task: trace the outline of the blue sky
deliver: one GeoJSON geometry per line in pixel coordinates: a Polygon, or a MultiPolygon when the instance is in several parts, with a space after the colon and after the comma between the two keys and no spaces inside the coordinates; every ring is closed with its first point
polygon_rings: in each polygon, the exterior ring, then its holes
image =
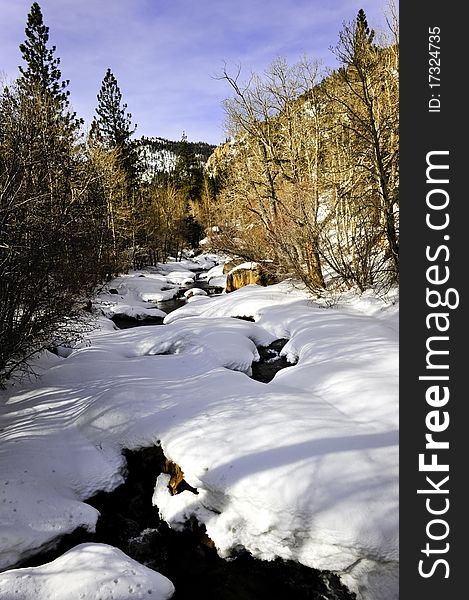
{"type": "MultiPolygon", "coordinates": [[[[223,69],[224,61],[233,72],[239,63],[246,77],[251,72],[262,73],[277,55],[293,63],[306,55],[334,68],[338,63],[329,48],[336,44],[343,22],[353,20],[361,7],[365,10],[370,26],[382,29],[384,21],[385,0],[202,0],[198,2],[187,0],[39,0],[45,23],[49,27],[50,43],[57,47],[56,53],[61,59],[62,77],[70,80],[70,97],[74,110],[89,124],[93,116],[97,94],[106,70],[109,66],[116,77],[129,110],[138,126],[135,136],[157,136],[178,140],[184,130],[190,140],[218,143],[224,140],[222,100],[231,94],[227,84],[216,79],[223,69]]],[[[18,46],[25,38],[24,29],[32,0],[0,0],[0,73],[6,81],[17,77],[17,68],[22,62],[18,46]]]]}

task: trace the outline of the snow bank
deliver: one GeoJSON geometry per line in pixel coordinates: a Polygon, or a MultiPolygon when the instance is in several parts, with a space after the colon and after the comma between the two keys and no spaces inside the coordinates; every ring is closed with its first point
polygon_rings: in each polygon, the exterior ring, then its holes
{"type": "Polygon", "coordinates": [[[224,262],[225,258],[213,253],[204,253],[177,261],[173,259],[165,263],[160,263],[154,268],[160,273],[168,274],[174,271],[185,270],[192,271],[205,270],[205,272],[221,262],[224,262]]]}
{"type": "MultiPolygon", "coordinates": [[[[95,305],[105,317],[111,318],[116,315],[143,320],[147,318],[164,317],[166,313],[157,308],[154,304],[175,298],[183,288],[189,285],[193,285],[197,274],[202,269],[206,270],[199,279],[209,281],[215,278],[220,282],[210,284],[224,287],[227,278],[223,274],[223,265],[218,265],[220,257],[213,254],[202,254],[194,258],[166,263],[160,263],[155,267],[149,267],[140,271],[131,271],[110,281],[95,299],[95,305]]],[[[203,290],[197,291],[195,287],[191,294],[206,294],[203,290]]]]}
{"type": "Polygon", "coordinates": [[[150,318],[158,318],[156,317],[164,318],[167,313],[157,308],[149,308],[146,306],[141,306],[134,304],[123,304],[117,303],[109,308],[109,314],[112,316],[125,316],[131,318],[144,320],[150,318]]]}
{"type": "Polygon", "coordinates": [[[201,274],[199,278],[201,280],[205,280],[210,286],[224,288],[226,284],[227,275],[223,273],[223,264],[219,265],[216,265],[206,272],[201,274]]]}
{"type": "Polygon", "coordinates": [[[174,277],[175,283],[166,276],[149,272],[132,272],[131,274],[118,277],[109,282],[108,289],[115,289],[118,293],[117,295],[107,293],[104,297],[100,295],[99,300],[108,302],[125,300],[127,303],[141,306],[143,302],[160,302],[174,298],[178,292],[179,288],[177,279],[186,279],[192,283],[193,278],[191,273],[186,271],[183,278],[174,277]]]}
{"type": "MultiPolygon", "coordinates": [[[[295,311],[298,306],[310,307],[314,305],[302,287],[295,287],[288,283],[284,283],[266,287],[250,284],[239,289],[233,297],[233,293],[220,295],[209,299],[208,303],[192,303],[182,307],[165,317],[164,323],[168,324],[189,316],[220,317],[239,317],[248,316],[252,317],[257,321],[267,307],[285,305],[289,307],[287,312],[295,311]]],[[[289,337],[280,319],[276,319],[272,331],[278,338],[289,337]]]]}
{"type": "Polygon", "coordinates": [[[96,333],[88,343],[45,369],[41,380],[11,394],[2,407],[4,425],[1,448],[0,517],[4,533],[0,537],[0,564],[5,568],[80,524],[93,529],[97,512],[82,501],[100,489],[109,489],[122,482],[121,448],[135,448],[161,443],[166,456],[180,466],[188,483],[200,492],[169,496],[164,477],[158,478],[154,498],[164,518],[177,528],[193,513],[204,524],[222,556],[227,556],[241,546],[259,558],[270,559],[278,556],[299,561],[307,566],[335,571],[364,600],[389,600],[397,598],[398,533],[397,496],[397,308],[365,298],[327,309],[310,300],[304,291],[286,284],[267,287],[248,286],[230,294],[213,298],[201,297],[167,316],[163,326],[96,333]],[[290,338],[282,353],[298,363],[278,373],[268,385],[246,377],[258,355],[256,347],[281,337],[290,338]],[[253,316],[255,323],[232,317],[253,316]]]}
{"type": "Polygon", "coordinates": [[[97,600],[128,600],[130,597],[135,600],[146,600],[150,597],[156,600],[167,600],[174,595],[174,586],[166,577],[138,563],[119,550],[104,544],[95,544],[89,543],[79,545],[52,562],[39,567],[11,570],[0,574],[0,595],[3,600],[34,600],[50,598],[54,600],[97,600]]]}

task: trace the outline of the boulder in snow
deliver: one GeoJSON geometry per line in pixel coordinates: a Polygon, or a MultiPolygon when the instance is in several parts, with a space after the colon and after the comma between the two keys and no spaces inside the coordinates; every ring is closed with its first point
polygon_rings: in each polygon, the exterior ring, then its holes
{"type": "Polygon", "coordinates": [[[233,268],[227,273],[226,286],[226,292],[229,293],[247,285],[254,284],[265,286],[275,283],[273,278],[265,269],[261,264],[254,262],[245,262],[233,268]]]}

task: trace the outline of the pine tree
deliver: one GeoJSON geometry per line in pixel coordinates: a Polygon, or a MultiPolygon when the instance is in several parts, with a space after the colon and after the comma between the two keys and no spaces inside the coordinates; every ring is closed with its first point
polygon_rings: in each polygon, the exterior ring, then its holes
{"type": "Polygon", "coordinates": [[[131,123],[132,115],[127,112],[127,104],[122,102],[122,95],[117,80],[109,67],[102,81],[100,90],[97,96],[98,102],[90,133],[90,145],[101,149],[109,158],[117,185],[108,190],[107,198],[108,216],[109,227],[112,233],[114,257],[117,261],[119,255],[127,249],[136,245],[138,217],[136,203],[138,183],[138,177],[137,156],[134,145],[130,139],[136,128],[131,123]]]}
{"type": "Polygon", "coordinates": [[[199,160],[197,158],[192,146],[187,140],[186,132],[183,132],[181,140],[178,145],[177,152],[176,163],[174,173],[174,179],[176,186],[183,194],[187,200],[194,201],[199,200],[202,192],[203,176],[203,170],[199,160]]]}
{"type": "Polygon", "coordinates": [[[122,95],[117,80],[109,67],[102,82],[101,88],[97,97],[98,101],[98,105],[96,109],[97,117],[94,118],[92,125],[92,132],[106,147],[123,149],[129,144],[130,138],[135,131],[137,125],[131,126],[132,115],[126,112],[127,108],[127,104],[122,104],[122,95]]]}
{"type": "Polygon", "coordinates": [[[355,31],[355,40],[356,44],[364,43],[367,45],[371,45],[374,39],[375,34],[374,30],[370,30],[364,10],[360,9],[358,13],[357,12],[355,31]]]}
{"type": "Polygon", "coordinates": [[[37,92],[48,95],[55,103],[64,120],[72,129],[76,129],[82,122],[75,114],[69,110],[69,92],[67,88],[70,81],[61,79],[62,75],[59,67],[61,58],[55,56],[56,46],[48,47],[49,37],[49,28],[44,24],[42,12],[39,5],[36,1],[32,6],[27,18],[27,24],[25,30],[27,40],[19,46],[26,68],[19,66],[21,76],[18,80],[18,85],[21,92],[32,97],[37,92]]]}
{"type": "MultiPolygon", "coordinates": [[[[399,202],[398,171],[398,80],[395,75],[398,68],[398,47],[382,48],[374,44],[374,31],[370,29],[364,11],[360,9],[354,23],[346,24],[339,34],[339,42],[334,51],[344,66],[338,72],[342,88],[331,94],[347,116],[342,125],[350,140],[353,151],[350,164],[356,180],[359,172],[363,179],[363,190],[356,195],[361,199],[354,207],[363,224],[363,232],[372,239],[382,236],[387,253],[392,260],[395,278],[399,272],[399,239],[397,213],[399,202]],[[368,194],[366,218],[363,221],[364,191],[368,194]]],[[[361,258],[367,253],[362,250],[357,253],[361,258]]],[[[362,285],[367,286],[369,282],[366,278],[362,285]]],[[[355,241],[360,236],[354,235],[355,241]]]]}
{"type": "Polygon", "coordinates": [[[62,82],[54,47],[48,48],[48,28],[44,25],[40,6],[34,3],[28,16],[25,41],[20,48],[26,63],[16,84],[0,92],[0,186],[1,192],[0,229],[0,375],[0,381],[37,351],[54,344],[56,339],[67,339],[71,319],[79,315],[84,295],[94,289],[104,255],[104,208],[93,182],[94,176],[77,140],[78,121],[68,109],[67,82],[62,82]]]}
{"type": "Polygon", "coordinates": [[[130,185],[135,183],[137,172],[137,158],[134,146],[130,139],[136,129],[137,125],[132,125],[132,115],[127,111],[127,104],[122,102],[122,94],[117,81],[110,68],[108,68],[102,82],[100,90],[97,96],[98,102],[96,109],[96,115],[91,125],[90,135],[93,141],[110,150],[116,150],[120,156],[121,165],[130,185]]]}

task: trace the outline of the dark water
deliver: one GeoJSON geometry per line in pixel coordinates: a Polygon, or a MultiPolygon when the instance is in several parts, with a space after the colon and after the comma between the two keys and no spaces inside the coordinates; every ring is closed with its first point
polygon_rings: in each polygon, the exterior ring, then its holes
{"type": "Polygon", "coordinates": [[[287,361],[285,357],[280,356],[280,352],[288,341],[287,339],[279,339],[272,342],[268,347],[258,347],[258,349],[260,360],[252,363],[252,378],[260,382],[269,383],[274,377],[276,373],[283,369],[293,365],[287,361]]]}
{"type": "Polygon", "coordinates": [[[169,300],[163,301],[156,303],[157,308],[163,311],[167,314],[185,305],[186,301],[184,297],[176,297],[169,300]]]}
{"type": "MultiPolygon", "coordinates": [[[[272,600],[278,598],[288,600],[354,600],[355,596],[342,585],[335,574],[308,568],[293,561],[263,561],[255,559],[246,551],[239,553],[229,561],[220,558],[202,526],[192,519],[183,532],[175,532],[159,518],[158,511],[151,503],[156,477],[162,472],[173,474],[176,466],[165,459],[161,447],[155,447],[125,452],[128,468],[126,482],[110,493],[100,493],[86,501],[99,510],[101,515],[98,521],[95,535],[81,529],[62,539],[59,545],[52,551],[38,555],[21,566],[34,566],[53,560],[77,544],[89,541],[114,545],[140,563],[165,575],[174,583],[176,589],[175,600],[189,600],[203,598],[209,600],[272,600]]],[[[177,488],[177,492],[188,487],[182,479],[177,488]]]]}
{"type": "MultiPolygon", "coordinates": [[[[171,299],[154,303],[152,305],[168,314],[186,304],[185,292],[193,288],[199,288],[205,290],[209,296],[214,296],[220,294],[224,289],[210,285],[206,281],[197,279],[197,272],[194,282],[179,289],[177,295],[171,299]]],[[[164,317],[151,317],[143,319],[137,318],[133,318],[122,315],[116,315],[111,318],[120,330],[138,326],[155,325],[162,324],[164,317]]]]}
{"type": "Polygon", "coordinates": [[[122,315],[114,315],[111,320],[115,323],[119,329],[124,329],[136,327],[140,326],[155,325],[159,325],[163,323],[164,317],[153,317],[142,319],[138,319],[129,317],[122,315]]]}

